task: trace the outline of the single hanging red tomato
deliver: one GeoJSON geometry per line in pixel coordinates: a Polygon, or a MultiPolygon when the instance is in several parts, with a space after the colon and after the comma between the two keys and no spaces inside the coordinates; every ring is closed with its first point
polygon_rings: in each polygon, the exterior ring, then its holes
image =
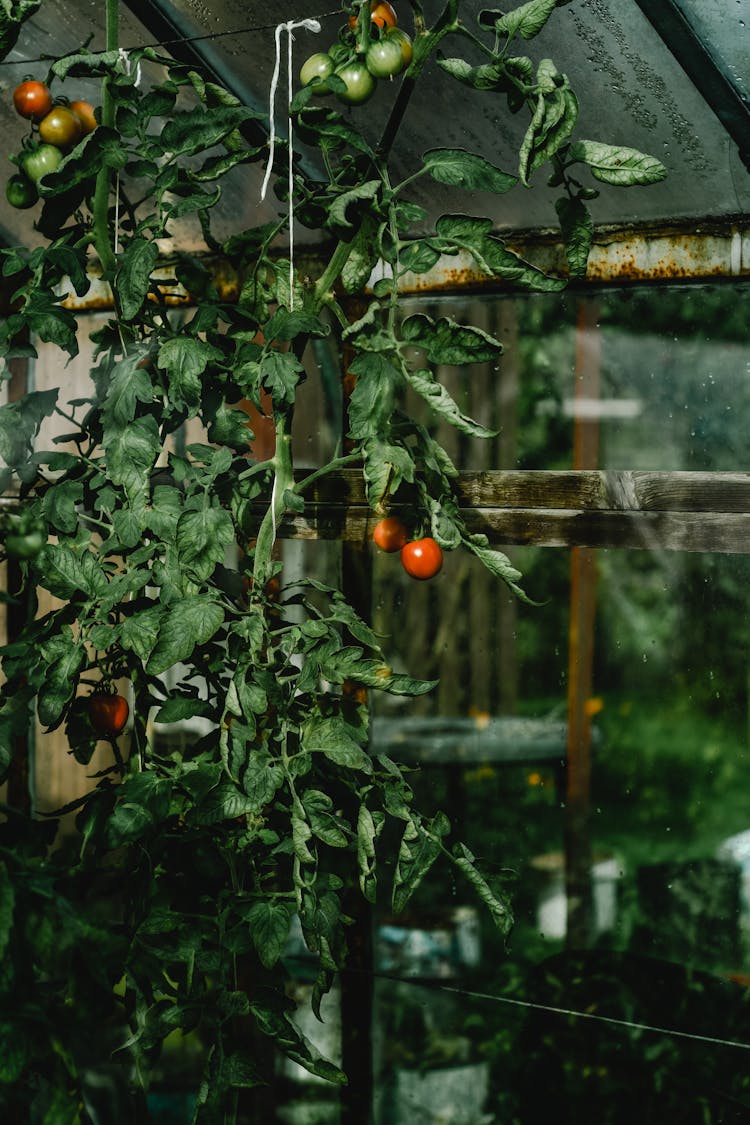
{"type": "Polygon", "coordinates": [[[432,578],[440,571],[443,561],[443,553],[436,541],[429,536],[407,543],[401,551],[401,561],[404,568],[409,575],[415,579],[424,580],[432,578]]]}
{"type": "Polygon", "coordinates": [[[129,706],[126,699],[118,694],[94,693],[88,699],[89,718],[92,726],[97,733],[107,737],[114,737],[120,734],[126,725],[129,715],[129,706]]]}
{"type": "Polygon", "coordinates": [[[394,553],[401,550],[406,544],[408,540],[408,532],[404,523],[397,516],[390,516],[380,520],[373,529],[372,538],[377,547],[381,550],[388,553],[394,553]]]}
{"type": "Polygon", "coordinates": [[[52,96],[46,84],[38,80],[28,79],[19,84],[14,90],[13,97],[14,107],[19,115],[35,122],[41,121],[51,109],[53,104],[52,96]]]}

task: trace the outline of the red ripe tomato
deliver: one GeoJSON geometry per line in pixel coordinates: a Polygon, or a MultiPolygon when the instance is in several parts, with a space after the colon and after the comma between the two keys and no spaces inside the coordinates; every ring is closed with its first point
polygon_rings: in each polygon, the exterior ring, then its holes
{"type": "Polygon", "coordinates": [[[80,127],[82,136],[88,135],[95,130],[98,124],[94,113],[94,108],[88,101],[80,100],[74,100],[69,103],[69,108],[78,120],[80,127]]]}
{"type": "Polygon", "coordinates": [[[107,737],[113,737],[119,735],[126,725],[129,714],[129,707],[126,699],[118,694],[111,694],[100,693],[91,695],[88,699],[89,716],[92,726],[97,733],[107,737]]]}
{"type": "MultiPolygon", "coordinates": [[[[370,12],[371,22],[375,24],[381,30],[387,27],[393,27],[397,25],[397,18],[395,10],[387,0],[371,0],[370,5],[370,12]]],[[[349,27],[353,30],[356,28],[357,20],[356,16],[349,16],[349,27]]]]}
{"type": "Polygon", "coordinates": [[[29,79],[22,82],[15,89],[13,95],[14,107],[19,115],[35,122],[39,122],[52,108],[52,96],[48,87],[41,81],[29,79]]]}
{"type": "Polygon", "coordinates": [[[412,541],[406,544],[401,552],[401,561],[404,568],[409,575],[415,579],[424,580],[432,578],[440,571],[443,561],[443,553],[436,541],[429,536],[421,539],[412,541]]]}
{"type": "Polygon", "coordinates": [[[401,550],[408,541],[408,531],[403,522],[396,516],[382,518],[373,529],[372,538],[377,547],[381,550],[388,553],[394,553],[401,550]]]}
{"type": "Polygon", "coordinates": [[[81,125],[77,116],[66,105],[54,105],[50,111],[39,123],[39,138],[43,143],[53,145],[63,150],[71,148],[81,139],[81,125]]]}

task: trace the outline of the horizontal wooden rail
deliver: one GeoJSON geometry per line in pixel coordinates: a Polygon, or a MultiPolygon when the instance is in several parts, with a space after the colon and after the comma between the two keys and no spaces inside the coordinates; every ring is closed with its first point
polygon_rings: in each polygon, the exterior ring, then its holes
{"type": "MultiPolygon", "coordinates": [[[[535,546],[663,549],[687,551],[744,553],[750,551],[750,473],[599,471],[506,471],[462,472],[456,483],[461,512],[471,532],[483,532],[494,545],[522,544],[535,546]]],[[[377,518],[367,506],[362,477],[356,470],[347,470],[319,479],[308,492],[305,513],[285,519],[279,533],[285,537],[367,541],[377,518]]],[[[408,516],[408,503],[402,509],[408,516]]]]}

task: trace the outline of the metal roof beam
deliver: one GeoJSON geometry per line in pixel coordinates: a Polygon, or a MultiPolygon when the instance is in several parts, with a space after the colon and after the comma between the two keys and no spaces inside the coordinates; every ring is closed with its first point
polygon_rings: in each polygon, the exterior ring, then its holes
{"type": "Polygon", "coordinates": [[[742,97],[740,92],[703,41],[675,0],[634,0],[638,5],[701,95],[737,145],[742,162],[750,171],[750,107],[742,97]]]}

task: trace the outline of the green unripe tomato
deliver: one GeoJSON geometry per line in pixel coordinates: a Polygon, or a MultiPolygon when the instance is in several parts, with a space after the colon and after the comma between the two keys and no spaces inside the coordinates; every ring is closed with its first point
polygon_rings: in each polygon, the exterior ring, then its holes
{"type": "Polygon", "coordinates": [[[15,209],[26,209],[33,206],[37,202],[39,197],[36,187],[25,174],[18,173],[11,176],[7,181],[5,191],[7,200],[15,209]]]}
{"type": "Polygon", "coordinates": [[[366,52],[365,59],[367,70],[376,78],[391,78],[399,74],[404,68],[404,61],[401,46],[387,34],[381,39],[371,42],[366,52]]]}
{"type": "Polygon", "coordinates": [[[409,35],[402,29],[398,27],[393,27],[386,31],[385,39],[391,42],[398,43],[401,50],[404,68],[409,66],[413,57],[413,44],[409,35]]]}
{"type": "Polygon", "coordinates": [[[39,182],[45,175],[56,170],[62,161],[63,155],[59,148],[51,144],[43,143],[26,149],[21,157],[21,166],[28,179],[35,183],[39,182]]]}
{"type": "Polygon", "coordinates": [[[29,560],[36,557],[46,543],[46,537],[40,530],[33,530],[23,534],[12,532],[5,537],[5,549],[8,556],[20,560],[29,560]]]}
{"type": "Polygon", "coordinates": [[[329,94],[330,90],[325,81],[334,72],[334,61],[327,53],[319,52],[310,56],[302,65],[299,76],[300,82],[303,87],[313,84],[316,94],[323,95],[329,94]]]}
{"type": "Polygon", "coordinates": [[[364,64],[356,61],[347,64],[335,70],[335,74],[344,82],[346,89],[342,91],[337,91],[336,95],[340,101],[350,105],[358,105],[364,103],[373,95],[376,85],[375,80],[364,64]]]}

